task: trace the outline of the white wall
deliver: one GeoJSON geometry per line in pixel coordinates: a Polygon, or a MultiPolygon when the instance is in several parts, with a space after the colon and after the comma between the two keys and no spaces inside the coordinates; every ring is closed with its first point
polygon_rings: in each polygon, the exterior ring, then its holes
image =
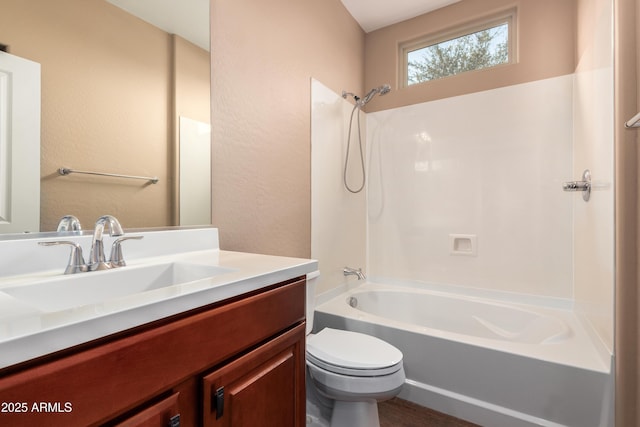
{"type": "MultiPolygon", "coordinates": [[[[366,190],[356,194],[348,193],[343,184],[343,168],[345,159],[350,116],[354,106],[318,81],[312,80],[311,156],[312,220],[311,257],[318,260],[321,275],[317,283],[317,294],[354,281],[353,276],[346,279],[342,273],[343,266],[366,269],[366,190]]],[[[350,152],[348,181],[351,187],[359,187],[361,177],[359,158],[356,117],[354,116],[350,152]]],[[[362,143],[366,143],[365,113],[361,113],[362,143]]]]}
{"type": "Polygon", "coordinates": [[[178,142],[179,150],[179,225],[200,225],[211,224],[211,125],[207,123],[186,117],[179,116],[179,138],[178,142]]]}
{"type": "Polygon", "coordinates": [[[565,76],[368,114],[367,124],[370,153],[370,182],[368,208],[369,230],[369,276],[445,284],[562,298],[572,298],[572,195],[562,191],[562,182],[572,179],[572,76],[565,76]],[[475,255],[451,254],[451,235],[472,235],[476,240],[475,255]]]}
{"type": "Polygon", "coordinates": [[[614,167],[614,135],[613,118],[614,112],[613,53],[613,2],[609,0],[580,0],[579,8],[581,44],[579,60],[575,75],[573,110],[574,114],[574,177],[578,178],[586,168],[591,170],[594,187],[588,204],[579,197],[574,198],[575,243],[575,289],[576,311],[582,314],[593,327],[609,350],[613,350],[614,296],[614,191],[613,187],[614,167]]]}

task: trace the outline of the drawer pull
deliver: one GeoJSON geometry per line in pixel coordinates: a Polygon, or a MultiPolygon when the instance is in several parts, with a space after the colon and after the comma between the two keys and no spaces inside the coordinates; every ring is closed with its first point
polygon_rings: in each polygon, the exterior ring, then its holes
{"type": "Polygon", "coordinates": [[[216,390],[214,398],[213,406],[215,407],[216,411],[216,419],[220,419],[223,415],[224,409],[224,387],[221,387],[216,390]]]}
{"type": "Polygon", "coordinates": [[[179,414],[172,416],[169,421],[169,427],[180,427],[180,414],[179,414]]]}

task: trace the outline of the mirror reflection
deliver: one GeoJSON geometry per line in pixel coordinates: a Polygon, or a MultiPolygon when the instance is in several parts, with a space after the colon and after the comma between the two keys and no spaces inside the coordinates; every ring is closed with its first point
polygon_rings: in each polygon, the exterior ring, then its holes
{"type": "MultiPolygon", "coordinates": [[[[73,214],[80,219],[85,229],[91,228],[95,219],[106,213],[116,215],[126,228],[154,227],[180,224],[179,156],[180,150],[180,117],[208,126],[210,119],[210,83],[208,41],[208,0],[173,1],[81,0],[4,0],[0,21],[0,44],[8,45],[8,53],[41,63],[41,191],[40,231],[54,231],[62,215],[73,214]],[[157,185],[138,180],[78,174],[63,176],[57,172],[62,167],[81,170],[130,175],[159,177],[157,185]],[[164,25],[162,11],[166,5],[180,6],[180,11],[170,10],[170,23],[189,22],[188,29],[204,28],[203,42],[177,28],[158,28],[164,25]],[[155,16],[144,16],[144,3],[148,3],[155,16]],[[141,6],[143,10],[132,10],[132,6],[141,6]]],[[[200,177],[200,182],[209,187],[210,177],[200,177]]]]}

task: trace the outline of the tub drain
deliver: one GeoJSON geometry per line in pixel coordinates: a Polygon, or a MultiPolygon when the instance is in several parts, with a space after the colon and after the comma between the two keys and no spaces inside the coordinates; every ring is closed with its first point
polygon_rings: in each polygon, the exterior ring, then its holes
{"type": "Polygon", "coordinates": [[[358,304],[358,301],[356,297],[350,296],[347,301],[349,305],[353,308],[357,308],[358,304]]]}

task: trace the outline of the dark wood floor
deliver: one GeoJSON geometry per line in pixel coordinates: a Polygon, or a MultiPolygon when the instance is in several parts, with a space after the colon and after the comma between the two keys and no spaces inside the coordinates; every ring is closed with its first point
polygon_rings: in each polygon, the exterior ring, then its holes
{"type": "Polygon", "coordinates": [[[387,401],[378,403],[378,407],[380,422],[380,427],[478,427],[477,425],[450,416],[439,412],[428,409],[402,399],[395,398],[387,401]]]}

